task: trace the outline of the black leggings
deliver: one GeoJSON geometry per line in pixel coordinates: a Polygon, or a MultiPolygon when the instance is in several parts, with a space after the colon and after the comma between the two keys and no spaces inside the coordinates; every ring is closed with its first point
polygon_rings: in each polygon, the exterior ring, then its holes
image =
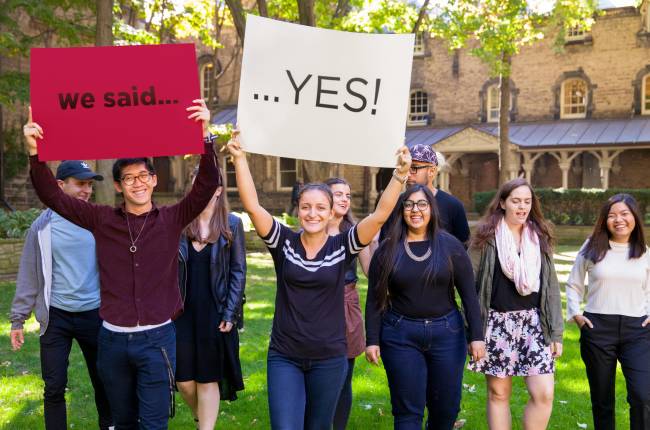
{"type": "Polygon", "coordinates": [[[355,360],[356,359],[352,358],[348,360],[348,369],[346,377],[336,408],[333,423],[333,430],[345,430],[350,414],[352,403],[352,386],[351,386],[355,360]]]}

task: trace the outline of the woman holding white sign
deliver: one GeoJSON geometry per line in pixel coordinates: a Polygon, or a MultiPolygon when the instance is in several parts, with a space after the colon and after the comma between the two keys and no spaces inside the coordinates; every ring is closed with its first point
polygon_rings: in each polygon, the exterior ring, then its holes
{"type": "Polygon", "coordinates": [[[227,147],[233,159],[240,198],[257,232],[265,242],[274,260],[277,280],[276,306],[267,361],[267,377],[271,428],[276,429],[330,429],[337,401],[347,373],[347,355],[344,309],[344,278],[347,266],[377,233],[392,211],[408,175],[411,159],[408,149],[404,146],[398,150],[398,166],[375,211],[346,232],[331,237],[328,233],[328,224],[334,213],[332,191],[325,184],[307,184],[298,195],[298,216],[302,229],[299,234],[279,223],[260,205],[245,153],[241,148],[236,131],[227,147]]]}

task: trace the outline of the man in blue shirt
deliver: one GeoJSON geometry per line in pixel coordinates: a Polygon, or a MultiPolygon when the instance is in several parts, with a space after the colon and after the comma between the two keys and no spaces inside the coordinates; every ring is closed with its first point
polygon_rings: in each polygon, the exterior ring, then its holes
{"type": "MultiPolygon", "coordinates": [[[[40,325],[41,367],[44,383],[44,417],[47,430],[67,429],[65,396],[68,362],[73,339],[77,341],[85,358],[90,378],[95,391],[95,401],[99,417],[99,427],[104,430],[110,428],[112,421],[109,404],[97,371],[97,338],[101,322],[98,311],[100,303],[99,276],[93,234],[68,221],[48,208],[35,220],[27,234],[21,260],[11,312],[11,342],[14,350],[20,349],[24,342],[23,326],[33,310],[40,325]]],[[[103,180],[103,177],[93,172],[85,162],[77,160],[67,160],[59,165],[56,176],[59,186],[67,195],[86,201],[90,200],[94,180],[103,180]]]]}

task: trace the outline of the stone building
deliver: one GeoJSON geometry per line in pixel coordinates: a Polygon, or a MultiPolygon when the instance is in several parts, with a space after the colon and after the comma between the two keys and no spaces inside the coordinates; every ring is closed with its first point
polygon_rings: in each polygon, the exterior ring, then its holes
{"type": "MultiPolygon", "coordinates": [[[[511,81],[510,140],[521,166],[509,175],[525,175],[535,187],[594,188],[650,188],[650,176],[645,172],[650,166],[650,16],[648,0],[636,8],[633,0],[600,0],[605,14],[598,17],[590,32],[570,29],[562,53],[553,48],[553,34],[530,47],[526,47],[513,59],[511,81]]],[[[490,77],[488,68],[465,49],[451,54],[443,41],[418,35],[414,52],[409,111],[405,113],[408,145],[419,143],[430,144],[448,160],[438,176],[438,186],[459,197],[471,212],[473,192],[496,188],[498,175],[498,79],[490,77]]],[[[224,48],[218,51],[217,60],[207,51],[197,48],[202,93],[215,112],[213,123],[218,124],[235,123],[241,52],[235,33],[231,32],[224,48]]],[[[291,188],[297,179],[321,180],[325,177],[310,177],[304,161],[249,154],[249,163],[264,206],[276,213],[289,209],[291,188]]],[[[379,193],[390,179],[392,169],[330,164],[328,168],[330,174],[344,177],[352,184],[354,207],[360,213],[371,210],[379,193]]],[[[158,198],[175,197],[186,190],[191,164],[181,157],[158,157],[156,163],[159,177],[158,198]]],[[[232,207],[239,207],[232,165],[226,164],[226,182],[232,207]]]]}
{"type": "MultiPolygon", "coordinates": [[[[553,34],[533,46],[524,48],[513,60],[511,81],[510,140],[519,160],[519,169],[509,175],[525,175],[535,187],[574,188],[650,188],[650,176],[645,173],[650,166],[650,15],[647,1],[640,7],[600,1],[605,13],[597,19],[590,32],[570,30],[562,53],[553,48],[553,34]]],[[[488,68],[465,50],[451,54],[443,41],[418,35],[414,52],[409,111],[407,115],[407,145],[422,143],[431,145],[445,156],[447,161],[438,178],[438,186],[458,196],[471,211],[473,192],[496,188],[498,175],[498,79],[490,77],[488,68]]],[[[278,212],[288,205],[291,187],[296,179],[305,176],[301,160],[254,155],[249,155],[254,177],[268,206],[278,212]]],[[[330,174],[344,176],[352,185],[356,209],[360,212],[369,210],[391,175],[391,170],[343,165],[330,165],[330,174]]],[[[236,79],[223,88],[232,98],[219,89],[221,106],[214,119],[215,123],[234,123],[236,119],[236,79]]],[[[233,190],[234,173],[227,164],[229,189],[233,190]]],[[[231,202],[237,207],[237,192],[230,192],[231,202]]]]}

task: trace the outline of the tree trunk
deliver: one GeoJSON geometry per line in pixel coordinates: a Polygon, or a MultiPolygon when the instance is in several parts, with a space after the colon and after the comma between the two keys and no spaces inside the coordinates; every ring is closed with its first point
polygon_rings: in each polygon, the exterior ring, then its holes
{"type": "MultiPolygon", "coordinates": [[[[96,28],[96,46],[109,46],[113,45],[113,36],[112,32],[113,18],[113,6],[114,0],[96,0],[97,17],[96,28]]],[[[97,181],[95,184],[95,201],[98,203],[113,206],[115,203],[115,191],[113,186],[112,173],[112,167],[114,160],[109,159],[105,160],[96,160],[96,171],[104,177],[104,181],[97,181]]]]}
{"type": "Polygon", "coordinates": [[[314,0],[297,0],[298,4],[299,16],[300,24],[314,27],[315,25],[314,4],[314,0]]]}
{"type": "Polygon", "coordinates": [[[426,13],[427,8],[430,0],[425,0],[422,5],[419,12],[417,20],[412,31],[412,33],[416,34],[420,31],[420,27],[426,13]]]}
{"type": "MultiPolygon", "coordinates": [[[[3,113],[4,107],[0,104],[0,200],[2,204],[6,204],[5,198],[4,163],[5,140],[4,131],[4,120],[3,113]]],[[[4,64],[4,56],[0,55],[0,74],[2,73],[4,64]]]]}
{"type": "Polygon", "coordinates": [[[268,10],[267,1],[265,0],[257,0],[259,14],[263,17],[268,17],[268,10]]]}
{"type": "Polygon", "coordinates": [[[245,32],[245,24],[246,26],[245,16],[241,0],[225,0],[226,3],[229,9],[238,35],[243,47],[244,42],[245,32]]]}
{"type": "Polygon", "coordinates": [[[350,2],[349,0],[338,0],[337,5],[337,6],[333,15],[333,18],[340,18],[348,15],[351,9],[350,2]]]}
{"type": "MultiPolygon", "coordinates": [[[[499,86],[500,92],[499,125],[498,129],[499,145],[499,185],[503,184],[511,179],[511,172],[517,172],[517,166],[514,165],[515,161],[515,153],[510,149],[509,131],[510,94],[510,83],[509,76],[505,76],[502,72],[500,76],[500,84],[499,86]]],[[[504,54],[504,62],[509,70],[511,62],[511,58],[504,54]]]]}

